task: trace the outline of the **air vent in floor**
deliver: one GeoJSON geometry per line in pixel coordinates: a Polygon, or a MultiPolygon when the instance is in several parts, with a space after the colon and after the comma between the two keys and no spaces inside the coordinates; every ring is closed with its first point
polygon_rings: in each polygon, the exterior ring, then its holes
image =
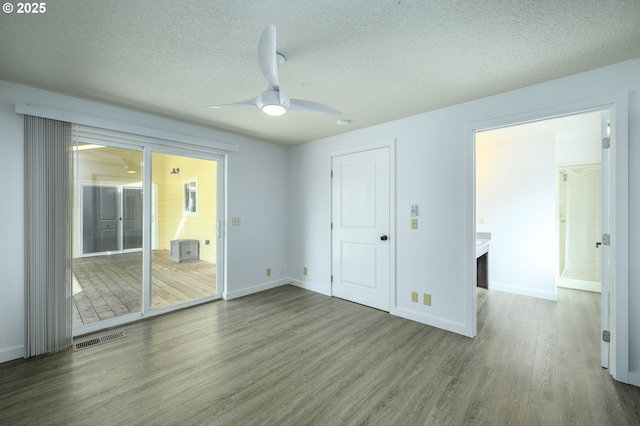
{"type": "Polygon", "coordinates": [[[101,336],[93,338],[80,342],[74,343],[74,350],[77,351],[106,343],[127,337],[124,331],[121,330],[116,332],[111,333],[101,336]]]}

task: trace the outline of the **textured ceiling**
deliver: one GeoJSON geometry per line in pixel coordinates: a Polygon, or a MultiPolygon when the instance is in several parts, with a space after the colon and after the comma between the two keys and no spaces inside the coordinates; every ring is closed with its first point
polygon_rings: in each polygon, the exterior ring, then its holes
{"type": "Polygon", "coordinates": [[[38,15],[0,13],[0,79],[151,113],[280,144],[292,145],[381,123],[623,61],[640,57],[640,0],[446,0],[439,1],[401,0],[259,0],[199,1],[57,0],[46,2],[46,13],[38,15]],[[260,32],[271,22],[277,26],[278,51],[288,58],[280,73],[280,86],[290,97],[321,102],[340,109],[351,125],[338,126],[334,115],[292,111],[280,117],[268,117],[256,108],[206,109],[205,105],[228,103],[255,97],[267,87],[255,57],[260,32]]]}

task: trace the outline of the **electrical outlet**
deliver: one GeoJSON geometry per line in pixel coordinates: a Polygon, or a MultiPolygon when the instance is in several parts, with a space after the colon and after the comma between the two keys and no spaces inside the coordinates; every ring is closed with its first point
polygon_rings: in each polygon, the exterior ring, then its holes
{"type": "Polygon", "coordinates": [[[306,266],[304,267],[303,268],[303,275],[306,276],[307,276],[308,272],[308,268],[306,266]]]}
{"type": "Polygon", "coordinates": [[[267,276],[271,276],[271,268],[267,268],[266,270],[266,274],[267,276]]]}
{"type": "Polygon", "coordinates": [[[418,301],[418,292],[412,291],[411,294],[411,301],[417,303],[418,301]]]}
{"type": "Polygon", "coordinates": [[[423,296],[423,304],[427,306],[431,306],[431,295],[426,293],[424,293],[423,296]]]}
{"type": "Polygon", "coordinates": [[[411,221],[411,229],[418,229],[418,219],[416,218],[412,218],[411,221]]]}
{"type": "Polygon", "coordinates": [[[239,226],[241,225],[241,221],[240,217],[232,217],[232,226],[239,226]]]}

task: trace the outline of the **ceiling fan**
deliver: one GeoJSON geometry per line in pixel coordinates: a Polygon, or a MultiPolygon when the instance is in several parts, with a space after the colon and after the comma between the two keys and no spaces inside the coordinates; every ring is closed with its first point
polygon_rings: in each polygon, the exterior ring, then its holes
{"type": "Polygon", "coordinates": [[[330,106],[315,102],[297,99],[290,99],[280,88],[278,76],[278,70],[286,61],[285,57],[276,51],[276,28],[273,24],[269,24],[263,31],[260,37],[258,45],[257,56],[259,65],[264,75],[268,82],[268,88],[263,92],[258,97],[234,103],[208,106],[208,108],[217,108],[241,106],[245,105],[254,106],[259,108],[268,115],[277,116],[285,114],[288,111],[305,111],[325,113],[339,116],[343,115],[340,111],[330,106]]]}

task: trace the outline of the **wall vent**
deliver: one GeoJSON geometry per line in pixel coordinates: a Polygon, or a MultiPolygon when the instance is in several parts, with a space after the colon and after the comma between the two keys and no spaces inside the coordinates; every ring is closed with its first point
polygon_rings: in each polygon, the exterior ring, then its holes
{"type": "Polygon", "coordinates": [[[74,343],[74,350],[77,351],[106,343],[127,337],[124,331],[121,330],[116,332],[111,333],[101,336],[93,338],[80,342],[74,343]]]}

